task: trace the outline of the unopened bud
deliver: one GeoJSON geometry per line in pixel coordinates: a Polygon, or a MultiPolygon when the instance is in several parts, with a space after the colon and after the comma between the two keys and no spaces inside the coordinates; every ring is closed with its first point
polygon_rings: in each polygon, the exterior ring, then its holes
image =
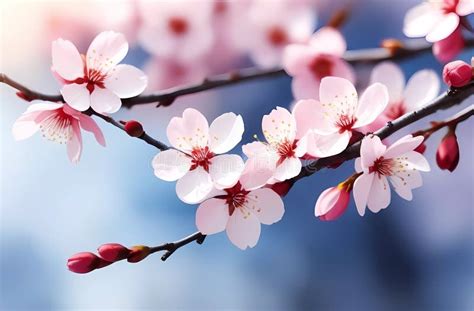
{"type": "Polygon", "coordinates": [[[457,138],[455,134],[454,129],[449,129],[448,133],[444,137],[438,147],[436,155],[436,160],[439,167],[444,170],[448,169],[451,173],[457,167],[459,160],[459,146],[457,140],[457,138]]]}
{"type": "Polygon", "coordinates": [[[111,262],[113,262],[125,259],[129,256],[131,250],[119,244],[115,243],[109,243],[103,245],[98,248],[98,252],[100,256],[101,257],[105,260],[111,262]]]}
{"type": "Polygon", "coordinates": [[[140,261],[146,258],[150,253],[150,248],[146,246],[142,245],[138,245],[140,246],[136,246],[132,247],[131,251],[127,259],[127,261],[131,263],[135,263],[140,261]]]}
{"type": "Polygon", "coordinates": [[[67,265],[69,270],[73,272],[82,274],[87,273],[100,268],[107,266],[111,264],[111,262],[106,261],[92,253],[88,252],[82,252],[74,255],[68,259],[67,265]]]}
{"type": "Polygon", "coordinates": [[[140,137],[144,132],[143,127],[140,122],[133,120],[129,120],[131,121],[121,122],[124,124],[124,128],[128,135],[132,136],[133,137],[140,137]]]}
{"type": "Polygon", "coordinates": [[[449,86],[456,87],[461,87],[467,85],[471,80],[473,76],[472,67],[468,64],[463,61],[457,60],[459,61],[454,61],[446,64],[443,70],[443,79],[445,83],[449,86]]]}
{"type": "Polygon", "coordinates": [[[344,213],[348,206],[350,199],[350,192],[344,187],[338,186],[336,187],[332,187],[322,192],[317,201],[315,207],[315,216],[324,221],[329,221],[334,220],[338,218],[344,213]]]}

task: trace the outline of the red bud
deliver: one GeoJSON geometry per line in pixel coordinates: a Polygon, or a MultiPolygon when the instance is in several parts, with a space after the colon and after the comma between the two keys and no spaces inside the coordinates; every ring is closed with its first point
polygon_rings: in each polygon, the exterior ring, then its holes
{"type": "Polygon", "coordinates": [[[98,248],[98,252],[101,257],[105,260],[110,262],[114,262],[125,259],[127,258],[131,251],[127,248],[119,244],[115,243],[109,243],[103,245],[98,248]]]}
{"type": "Polygon", "coordinates": [[[101,260],[99,257],[92,253],[88,252],[82,252],[74,255],[68,259],[67,265],[69,270],[76,273],[81,273],[81,274],[90,272],[98,268],[100,264],[101,260]]]}
{"type": "Polygon", "coordinates": [[[140,245],[138,246],[136,246],[132,247],[131,251],[127,259],[127,261],[131,263],[135,263],[140,261],[146,258],[150,253],[150,248],[146,246],[140,245]]]}
{"type": "Polygon", "coordinates": [[[144,132],[143,127],[139,122],[134,120],[132,120],[125,122],[124,127],[124,128],[127,133],[128,134],[133,137],[140,137],[144,132]]]}
{"type": "Polygon", "coordinates": [[[444,137],[441,142],[438,148],[436,155],[436,160],[439,167],[444,170],[448,169],[451,173],[457,167],[459,160],[459,147],[455,133],[453,129],[449,129],[448,133],[444,137]]]}
{"type": "Polygon", "coordinates": [[[457,87],[461,87],[467,85],[471,81],[473,74],[471,65],[468,64],[462,61],[458,60],[459,61],[454,61],[446,64],[443,70],[443,79],[445,83],[449,86],[457,87]]]}

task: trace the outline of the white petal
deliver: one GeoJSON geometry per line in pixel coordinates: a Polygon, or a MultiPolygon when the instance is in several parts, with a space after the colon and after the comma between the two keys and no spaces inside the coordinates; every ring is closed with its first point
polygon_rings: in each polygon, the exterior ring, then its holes
{"type": "Polygon", "coordinates": [[[442,40],[446,38],[455,31],[459,24],[460,18],[457,14],[452,12],[453,13],[446,14],[439,20],[437,22],[435,26],[426,36],[426,40],[430,42],[436,42],[442,40]]]}
{"type": "Polygon", "coordinates": [[[427,35],[436,25],[443,16],[443,15],[440,11],[433,7],[433,5],[425,2],[409,10],[405,17],[403,31],[406,36],[411,37],[423,37],[427,35]]]}
{"type": "Polygon", "coordinates": [[[474,13],[474,2],[471,0],[460,0],[456,8],[456,13],[460,16],[465,16],[474,13]]]}
{"type": "Polygon", "coordinates": [[[285,140],[292,141],[295,139],[296,133],[296,123],[295,119],[290,112],[286,108],[278,107],[269,114],[264,116],[262,120],[262,130],[265,137],[268,142],[272,144],[285,141],[285,140]]]}
{"type": "Polygon", "coordinates": [[[38,100],[32,102],[35,103],[29,106],[24,114],[39,111],[47,111],[54,110],[60,108],[64,106],[64,104],[60,103],[54,103],[46,101],[38,100]]]}
{"type": "Polygon", "coordinates": [[[265,154],[254,156],[246,160],[244,170],[239,180],[243,188],[247,190],[251,190],[262,187],[263,185],[267,184],[269,180],[274,174],[278,157],[265,154]]]}
{"type": "Polygon", "coordinates": [[[314,132],[308,132],[307,137],[307,153],[312,156],[320,158],[327,157],[338,154],[347,148],[352,134],[348,131],[344,131],[343,133],[335,132],[337,133],[326,135],[320,135],[314,132]]]}
{"type": "Polygon", "coordinates": [[[364,216],[367,203],[371,188],[373,179],[375,174],[363,174],[358,177],[354,183],[353,193],[354,199],[358,212],[360,216],[364,216]]]}
{"type": "Polygon", "coordinates": [[[374,174],[374,176],[367,203],[368,208],[374,213],[376,213],[385,208],[390,204],[391,196],[391,192],[388,181],[386,177],[382,175],[374,174]]]}
{"type": "Polygon", "coordinates": [[[374,83],[367,88],[362,95],[359,102],[356,114],[357,119],[354,125],[354,128],[362,127],[371,123],[384,111],[389,101],[389,97],[388,92],[386,86],[380,83],[374,83]]]}
{"type": "Polygon", "coordinates": [[[209,130],[209,146],[212,152],[219,154],[221,154],[229,151],[237,145],[241,141],[244,130],[244,125],[243,120],[241,116],[230,112],[223,114],[214,120],[211,124],[209,130]]]}
{"type": "Polygon", "coordinates": [[[431,70],[421,70],[414,74],[409,80],[406,88],[404,93],[405,105],[408,111],[406,112],[410,112],[423,106],[435,98],[439,94],[440,86],[440,82],[438,76],[435,71],[431,70]]]}
{"type": "Polygon", "coordinates": [[[360,173],[361,171],[362,173],[363,169],[361,163],[361,159],[360,157],[355,159],[354,165],[356,172],[360,173]]]}
{"type": "Polygon", "coordinates": [[[396,64],[390,61],[386,61],[381,63],[374,67],[371,74],[370,83],[371,84],[378,82],[386,86],[388,91],[389,97],[390,102],[396,102],[401,100],[402,96],[405,86],[405,78],[403,73],[400,67],[396,64]]]}
{"type": "Polygon", "coordinates": [[[349,80],[337,77],[324,77],[321,82],[319,95],[321,104],[325,107],[324,111],[334,123],[339,120],[337,114],[340,112],[348,115],[350,117],[352,113],[356,111],[358,99],[358,96],[355,88],[349,80]]]}
{"type": "Polygon", "coordinates": [[[197,168],[185,174],[176,184],[176,192],[178,197],[184,202],[190,204],[196,204],[201,202],[206,199],[208,195],[213,189],[213,184],[209,174],[201,167],[197,167],[197,168]]]}
{"type": "Polygon", "coordinates": [[[159,153],[154,157],[152,161],[152,165],[154,169],[154,174],[159,178],[166,181],[175,181],[184,176],[189,170],[192,164],[191,158],[185,154],[177,150],[169,149],[159,153]]]}
{"type": "Polygon", "coordinates": [[[187,108],[183,113],[182,118],[178,117],[172,118],[167,128],[167,135],[169,140],[173,147],[183,151],[189,152],[196,148],[202,148],[208,145],[209,131],[209,126],[205,117],[198,111],[192,108],[187,108]]]}
{"type": "Polygon", "coordinates": [[[107,72],[118,64],[126,55],[128,51],[128,44],[124,35],[113,31],[104,31],[95,37],[88,49],[86,59],[88,69],[95,69],[103,72],[107,72]]]}
{"type": "Polygon", "coordinates": [[[219,155],[211,158],[211,163],[209,167],[209,173],[214,184],[216,188],[221,189],[229,188],[235,185],[238,181],[244,169],[244,163],[241,157],[237,155],[219,155]]]}
{"type": "Polygon", "coordinates": [[[252,157],[256,155],[263,154],[271,152],[272,148],[267,144],[265,144],[259,141],[254,141],[254,142],[243,145],[242,148],[243,153],[248,157],[252,157]]]}
{"type": "Polygon", "coordinates": [[[299,139],[305,135],[306,135],[308,131],[314,129],[321,133],[333,133],[337,130],[332,122],[328,122],[328,118],[325,117],[324,110],[320,102],[310,99],[305,100],[299,100],[296,104],[293,110],[293,114],[296,121],[297,127],[297,133],[296,137],[299,139]]]}
{"type": "Polygon", "coordinates": [[[288,74],[293,76],[298,75],[306,71],[307,66],[311,61],[315,53],[307,45],[299,44],[291,44],[286,46],[284,50],[283,57],[283,66],[285,70],[288,74]]]}
{"type": "Polygon", "coordinates": [[[96,87],[90,96],[91,108],[95,111],[102,114],[105,113],[113,113],[118,111],[121,107],[122,103],[119,97],[114,93],[110,90],[96,87]]]}
{"type": "Polygon", "coordinates": [[[90,106],[91,102],[90,94],[87,88],[86,89],[86,84],[78,84],[72,83],[74,84],[67,84],[62,87],[61,93],[66,103],[73,108],[79,111],[83,111],[87,110],[90,106]]]}
{"type": "Polygon", "coordinates": [[[196,212],[196,225],[198,230],[202,233],[208,235],[217,233],[225,230],[229,217],[229,209],[227,204],[225,200],[212,198],[201,203],[196,212]]]}
{"type": "Polygon", "coordinates": [[[104,82],[106,88],[114,92],[118,97],[123,98],[128,98],[136,96],[142,93],[145,89],[147,85],[148,81],[147,77],[143,71],[135,67],[130,65],[120,64],[115,67],[108,73],[106,78],[104,82]]]}
{"type": "Polygon", "coordinates": [[[52,42],[52,69],[64,79],[71,81],[84,76],[84,64],[82,58],[74,44],[67,40],[58,39],[52,42]]]}
{"type": "Polygon", "coordinates": [[[386,146],[382,143],[379,137],[375,135],[369,135],[364,137],[361,143],[360,156],[361,154],[361,165],[364,171],[367,172],[369,168],[373,165],[374,161],[384,155],[386,150],[386,146]]]}
{"type": "Polygon", "coordinates": [[[389,177],[394,189],[398,195],[408,201],[412,200],[413,195],[412,194],[412,189],[418,188],[422,185],[422,181],[421,174],[417,171],[410,171],[406,172],[402,172],[395,175],[389,177]]]}
{"type": "Polygon", "coordinates": [[[285,180],[290,179],[296,176],[300,173],[302,166],[301,160],[299,158],[293,157],[289,157],[291,158],[286,158],[281,164],[277,165],[276,169],[273,176],[276,179],[280,181],[284,181],[285,180]]]}
{"type": "Polygon", "coordinates": [[[424,139],[423,136],[418,136],[414,137],[411,135],[407,135],[398,140],[388,147],[384,155],[385,158],[393,158],[400,155],[413,150],[417,147],[422,143],[424,139]]]}
{"type": "Polygon", "coordinates": [[[82,137],[79,125],[79,122],[76,120],[72,120],[71,127],[72,125],[73,130],[73,134],[71,139],[67,144],[67,153],[69,158],[71,162],[75,164],[79,162],[81,156],[82,150],[82,137]]]}
{"type": "Polygon", "coordinates": [[[20,116],[20,118],[14,122],[12,129],[12,133],[15,140],[20,141],[18,140],[23,140],[28,138],[35,134],[39,129],[39,124],[33,121],[22,121],[20,116]]]}
{"type": "Polygon", "coordinates": [[[400,159],[406,162],[406,169],[409,170],[414,170],[423,171],[427,172],[430,171],[430,167],[428,162],[425,157],[421,154],[415,151],[411,151],[406,153],[399,156],[400,159]]]}
{"type": "Polygon", "coordinates": [[[260,222],[256,215],[246,210],[242,210],[238,207],[230,217],[226,228],[226,232],[229,239],[234,245],[243,250],[244,250],[248,247],[254,247],[257,243],[259,239],[261,228],[260,222]]]}
{"type": "Polygon", "coordinates": [[[249,209],[256,215],[261,223],[268,225],[275,223],[282,219],[284,212],[284,206],[283,202],[281,198],[276,192],[271,189],[267,188],[262,188],[251,191],[248,195],[248,202],[246,206],[249,209]]]}

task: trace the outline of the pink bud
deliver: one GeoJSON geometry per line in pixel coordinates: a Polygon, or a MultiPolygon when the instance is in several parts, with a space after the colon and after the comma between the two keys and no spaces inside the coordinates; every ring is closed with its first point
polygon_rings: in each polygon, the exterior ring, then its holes
{"type": "Polygon", "coordinates": [[[454,59],[457,55],[461,53],[465,46],[465,42],[462,33],[461,27],[458,27],[453,33],[446,38],[433,44],[433,53],[436,58],[442,63],[446,63],[454,59]]]}
{"type": "Polygon", "coordinates": [[[468,64],[462,61],[454,61],[446,64],[443,70],[443,79],[445,83],[449,86],[457,87],[461,87],[467,85],[471,81],[472,77],[472,67],[468,64]]]}
{"type": "Polygon", "coordinates": [[[131,263],[135,263],[140,261],[147,257],[150,253],[150,248],[146,246],[140,245],[138,246],[136,246],[132,247],[131,251],[127,259],[127,261],[131,263]]]}
{"type": "Polygon", "coordinates": [[[127,258],[131,251],[127,248],[119,244],[115,243],[110,243],[102,245],[98,248],[98,252],[101,257],[105,260],[111,262],[122,260],[127,258]]]}
{"type": "Polygon", "coordinates": [[[439,167],[444,170],[448,169],[451,173],[457,167],[459,160],[459,147],[456,136],[454,130],[450,129],[444,137],[441,142],[438,148],[436,155],[436,160],[439,167]]]}
{"type": "Polygon", "coordinates": [[[144,132],[143,127],[140,122],[133,120],[129,120],[131,121],[124,122],[124,128],[127,133],[128,134],[133,137],[140,137],[144,132]]]}
{"type": "Polygon", "coordinates": [[[315,216],[320,218],[320,220],[327,221],[334,220],[338,218],[344,213],[348,206],[350,199],[349,192],[343,182],[336,187],[332,187],[322,192],[317,201],[315,207],[315,216]]]}
{"type": "Polygon", "coordinates": [[[69,270],[76,273],[87,273],[92,271],[98,268],[100,262],[100,258],[94,254],[89,252],[82,252],[74,255],[68,259],[67,265],[69,270]]]}

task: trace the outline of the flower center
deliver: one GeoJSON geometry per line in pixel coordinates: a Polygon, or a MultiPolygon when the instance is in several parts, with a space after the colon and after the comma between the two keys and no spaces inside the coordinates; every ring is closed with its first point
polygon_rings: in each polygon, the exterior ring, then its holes
{"type": "Polygon", "coordinates": [[[280,157],[277,163],[277,165],[281,164],[285,159],[296,156],[295,155],[296,143],[296,141],[290,142],[287,140],[278,144],[277,148],[277,152],[280,157]]]}
{"type": "Polygon", "coordinates": [[[187,21],[183,18],[179,17],[173,17],[169,19],[168,24],[169,29],[175,34],[177,35],[181,35],[185,34],[188,30],[189,26],[187,21]]]}
{"type": "Polygon", "coordinates": [[[280,27],[276,26],[273,26],[268,32],[268,39],[272,45],[276,46],[280,46],[285,44],[288,43],[288,37],[286,31],[280,27]]]}
{"type": "Polygon", "coordinates": [[[371,167],[369,167],[369,173],[371,173],[375,172],[381,175],[388,176],[394,175],[393,174],[393,168],[395,164],[395,162],[391,159],[384,159],[383,157],[379,157],[381,158],[376,159],[371,167]]]}
{"type": "Polygon", "coordinates": [[[87,70],[87,68],[84,69],[85,73],[85,74],[83,78],[78,78],[71,83],[82,84],[86,83],[87,84],[86,88],[88,89],[89,93],[93,92],[96,86],[100,88],[105,88],[105,84],[104,83],[106,76],[106,74],[105,74],[99,70],[95,69],[91,69],[87,70]]]}
{"type": "Polygon", "coordinates": [[[42,133],[43,137],[51,141],[61,143],[59,144],[64,144],[70,141],[72,137],[73,133],[71,118],[71,116],[65,113],[62,109],[58,109],[57,112],[51,114],[40,123],[40,129],[42,133]]]}
{"type": "Polygon", "coordinates": [[[309,68],[311,72],[315,77],[316,79],[320,80],[325,77],[327,76],[331,76],[332,72],[333,64],[329,58],[322,56],[318,56],[312,60],[309,65],[309,68]]]}
{"type": "Polygon", "coordinates": [[[247,202],[248,204],[248,200],[247,196],[249,192],[242,188],[242,187],[239,181],[236,185],[231,188],[225,189],[225,190],[227,194],[222,197],[226,200],[226,203],[229,207],[229,216],[233,216],[232,215],[236,209],[244,207],[247,202]]]}
{"type": "Polygon", "coordinates": [[[190,170],[193,170],[200,166],[204,168],[208,173],[209,171],[209,166],[211,163],[211,159],[215,156],[213,155],[215,154],[210,151],[208,146],[204,147],[206,148],[194,148],[191,153],[192,160],[192,164],[190,170]]]}
{"type": "Polygon", "coordinates": [[[394,103],[389,106],[385,112],[385,114],[389,119],[394,120],[402,116],[406,113],[406,110],[403,102],[397,102],[399,103],[394,103]]]}
{"type": "Polygon", "coordinates": [[[342,133],[346,131],[351,131],[353,126],[357,120],[358,119],[353,116],[343,115],[341,115],[335,125],[338,127],[339,127],[339,133],[342,133]]]}

